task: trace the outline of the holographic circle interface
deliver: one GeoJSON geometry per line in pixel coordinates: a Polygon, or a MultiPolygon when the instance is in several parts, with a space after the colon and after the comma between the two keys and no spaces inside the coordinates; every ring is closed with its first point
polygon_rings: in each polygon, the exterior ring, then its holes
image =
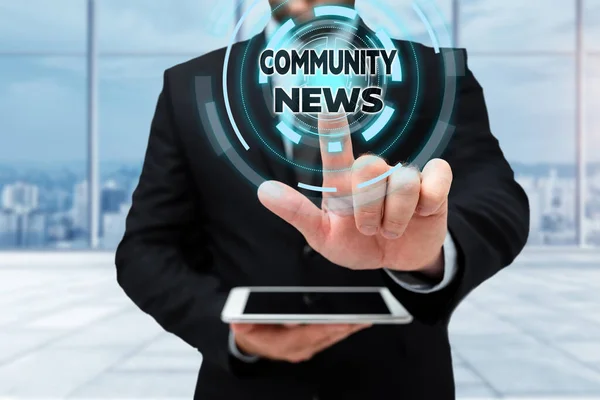
{"type": "MultiPolygon", "coordinates": [[[[274,129],[288,148],[302,146],[319,147],[323,135],[327,135],[327,147],[321,151],[342,152],[346,134],[368,146],[385,134],[384,146],[367,150],[383,157],[399,143],[410,126],[422,94],[421,69],[410,31],[403,28],[403,39],[410,43],[410,50],[401,55],[396,48],[395,41],[385,29],[372,26],[365,30],[358,10],[340,5],[319,5],[314,8],[312,18],[300,21],[293,18],[274,24],[272,14],[289,1],[285,1],[263,15],[260,24],[265,26],[265,40],[258,59],[250,55],[249,48],[258,40],[256,36],[243,43],[243,56],[232,59],[232,50],[240,31],[255,29],[245,25],[248,17],[263,0],[253,0],[239,6],[245,10],[237,22],[225,52],[221,82],[224,99],[224,110],[219,109],[214,99],[199,95],[199,90],[212,92],[214,83],[201,76],[196,77],[197,102],[205,132],[209,131],[215,151],[226,156],[239,172],[256,186],[273,177],[263,175],[255,170],[245,157],[250,151],[261,151],[294,169],[321,173],[338,171],[324,171],[320,165],[303,163],[289,156],[283,147],[273,145],[271,139],[264,137],[264,128],[254,118],[253,107],[268,105],[273,118],[274,129]],[[260,90],[248,96],[230,96],[233,85],[239,85],[241,92],[247,85],[244,75],[232,82],[229,72],[233,65],[244,71],[257,65],[259,73],[252,77],[260,90]],[[412,80],[407,109],[398,110],[395,104],[385,100],[387,92],[407,81],[412,80]],[[319,128],[319,115],[325,112],[341,121],[332,129],[319,128]],[[397,113],[402,113],[401,123],[390,124],[397,113]],[[243,109],[242,118],[233,112],[234,105],[243,109]],[[412,63],[414,74],[405,74],[407,64],[412,63]],[[347,67],[344,73],[334,73],[334,69],[343,65],[347,67]],[[227,135],[223,126],[231,127],[234,135],[227,135]],[[363,52],[367,49],[375,49],[369,57],[363,52]],[[259,149],[250,148],[250,143],[264,147],[259,149]],[[253,135],[260,140],[247,140],[248,135],[253,135]],[[292,65],[299,67],[292,71],[292,65]]],[[[419,0],[412,3],[412,11],[428,34],[430,45],[441,60],[443,80],[439,116],[431,121],[429,132],[423,132],[420,146],[410,157],[409,163],[419,168],[443,150],[454,130],[450,122],[454,110],[458,77],[465,71],[461,52],[454,51],[442,14],[433,1],[419,0]]],[[[382,15],[381,20],[391,20],[402,29],[403,16],[375,0],[367,0],[363,6],[382,15]]],[[[319,194],[335,192],[337,188],[312,185],[308,182],[298,181],[296,186],[319,194]]],[[[367,187],[385,179],[402,165],[398,164],[380,176],[358,184],[359,188],[367,187]]]]}

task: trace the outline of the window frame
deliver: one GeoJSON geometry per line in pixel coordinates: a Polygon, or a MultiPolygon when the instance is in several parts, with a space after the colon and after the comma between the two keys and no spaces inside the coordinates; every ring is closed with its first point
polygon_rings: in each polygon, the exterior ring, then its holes
{"type": "MultiPolygon", "coordinates": [[[[86,80],[87,114],[87,172],[89,204],[88,209],[90,231],[88,240],[89,244],[87,251],[113,252],[113,250],[103,249],[99,250],[100,215],[100,196],[98,128],[98,87],[99,83],[98,60],[102,57],[129,57],[166,56],[178,55],[196,57],[196,53],[160,54],[137,52],[112,52],[102,53],[98,51],[97,34],[97,0],[86,0],[87,14],[86,48],[83,52],[73,51],[0,51],[0,57],[57,56],[74,56],[85,57],[87,68],[86,80]]],[[[500,51],[472,52],[473,56],[501,56],[505,57],[536,56],[560,56],[571,57],[575,60],[576,120],[575,138],[576,142],[576,208],[575,212],[576,218],[577,242],[576,246],[540,246],[528,245],[530,249],[540,248],[546,251],[550,249],[567,249],[593,247],[585,243],[585,211],[587,178],[586,169],[587,165],[585,147],[587,135],[584,122],[585,116],[584,90],[586,82],[585,70],[587,57],[600,55],[600,50],[587,50],[585,46],[584,25],[585,0],[573,0],[573,4],[576,9],[576,36],[575,51],[507,52],[500,51]]],[[[460,25],[462,0],[452,0],[451,26],[453,43],[456,48],[460,46],[461,29],[460,25]]],[[[40,251],[34,249],[3,250],[1,254],[11,254],[18,260],[20,253],[57,253],[62,255],[66,253],[81,254],[81,250],[44,249],[40,251]]],[[[240,18],[242,0],[236,0],[236,18],[233,23],[240,18]]]]}
{"type": "MultiPolygon", "coordinates": [[[[481,57],[491,56],[498,57],[526,57],[545,56],[570,57],[575,63],[575,112],[575,129],[576,153],[575,157],[576,171],[575,184],[576,188],[575,199],[575,208],[576,244],[571,246],[530,245],[526,247],[545,251],[550,248],[591,248],[585,241],[586,233],[585,207],[587,198],[587,177],[586,170],[587,166],[585,146],[588,133],[585,129],[585,86],[586,82],[585,69],[586,59],[593,54],[600,54],[600,51],[587,50],[585,46],[584,17],[586,0],[572,0],[575,8],[575,42],[573,51],[540,51],[536,52],[526,51],[469,51],[470,55],[481,57]]],[[[461,3],[466,0],[452,0],[452,21],[453,43],[454,47],[460,47],[461,28],[460,24],[461,12],[461,3]]]]}

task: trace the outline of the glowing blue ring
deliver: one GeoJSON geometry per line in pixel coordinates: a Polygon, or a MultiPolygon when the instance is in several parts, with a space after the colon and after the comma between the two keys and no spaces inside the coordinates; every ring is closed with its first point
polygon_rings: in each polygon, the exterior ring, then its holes
{"type": "Polygon", "coordinates": [[[231,54],[231,50],[236,37],[244,21],[249,13],[260,0],[256,0],[253,4],[244,14],[235,27],[230,41],[227,47],[224,59],[223,78],[223,84],[222,82],[225,107],[229,119],[232,124],[232,127],[238,139],[247,152],[250,148],[243,137],[236,123],[231,109],[227,87],[227,73],[229,61],[231,54]]]}
{"type": "MultiPolygon", "coordinates": [[[[376,32],[377,39],[378,38],[386,50],[390,51],[397,50],[392,41],[389,35],[382,28],[376,32]]],[[[403,78],[402,70],[399,58],[399,52],[397,52],[396,56],[393,62],[392,69],[392,81],[401,82],[403,78]]]]}
{"type": "Polygon", "coordinates": [[[335,20],[333,23],[338,24],[347,25],[350,29],[358,31],[358,27],[355,26],[348,23],[349,22],[335,20]]]}
{"type": "MultiPolygon", "coordinates": [[[[413,161],[417,166],[422,168],[424,165],[423,155],[424,151],[423,150],[431,144],[431,139],[436,130],[442,131],[442,135],[450,129],[451,131],[455,130],[453,126],[441,120],[441,115],[444,111],[444,107],[446,100],[447,92],[445,92],[441,111],[432,133],[427,141],[421,148],[418,154],[414,157],[413,161]]],[[[433,43],[436,53],[440,52],[439,44],[436,36],[431,24],[423,12],[415,2],[412,6],[419,15],[426,26],[433,43]]],[[[386,178],[403,165],[398,164],[386,172],[370,180],[358,184],[357,187],[361,189],[381,181],[386,178]]],[[[456,77],[456,71],[452,71],[455,72],[449,75],[456,77]]],[[[446,77],[448,77],[448,69],[446,64],[446,77]]],[[[431,155],[436,152],[437,148],[432,151],[431,155]]],[[[446,90],[449,82],[446,79],[446,90]]],[[[456,94],[456,88],[454,85],[454,91],[456,94]]],[[[453,110],[451,110],[449,115],[451,115],[453,110]]],[[[451,104],[455,104],[453,100],[451,104]]],[[[440,140],[441,143],[444,140],[440,140]]]]}
{"type": "MultiPolygon", "coordinates": [[[[416,82],[417,86],[415,96],[409,116],[405,124],[391,144],[377,155],[381,155],[388,151],[404,133],[413,117],[420,90],[420,79],[419,62],[414,47],[414,43],[410,42],[410,46],[414,55],[417,77],[416,82]]],[[[299,164],[280,154],[269,145],[260,135],[250,119],[245,104],[244,106],[245,114],[249,121],[252,128],[259,138],[267,147],[271,152],[281,159],[299,168],[310,171],[317,172],[323,172],[323,168],[313,168],[299,164]]],[[[255,0],[254,4],[250,7],[242,17],[234,29],[234,37],[241,25],[249,13],[259,0],[255,0]]],[[[247,53],[251,40],[247,43],[242,60],[242,69],[244,65],[247,53]]],[[[225,72],[227,69],[227,64],[223,67],[224,74],[223,85],[225,91],[227,80],[225,72]]],[[[228,60],[227,53],[230,53],[233,42],[228,45],[226,56],[226,60],[228,60]]],[[[347,168],[336,170],[327,170],[327,172],[340,172],[348,170],[347,168]]],[[[230,120],[235,129],[237,129],[237,125],[232,117],[230,115],[230,120]]],[[[290,0],[287,0],[276,7],[279,8],[290,0]]],[[[366,38],[373,43],[373,39],[369,37],[366,38]]],[[[230,108],[229,103],[226,103],[226,108],[230,108]]],[[[242,102],[244,102],[243,95],[242,97],[242,102]]]]}
{"type": "Polygon", "coordinates": [[[432,25],[427,17],[423,11],[415,1],[413,4],[413,8],[426,27],[426,28],[431,39],[436,54],[440,53],[440,48],[439,41],[436,35],[432,25]]]}
{"type": "Polygon", "coordinates": [[[314,13],[315,17],[330,16],[335,16],[344,17],[350,19],[356,19],[358,14],[355,9],[341,6],[319,6],[314,8],[314,13]]]}
{"type": "Polygon", "coordinates": [[[286,34],[290,32],[296,25],[293,19],[290,19],[287,21],[278,28],[267,45],[267,47],[272,49],[279,48],[280,42],[284,39],[286,34]]]}
{"type": "Polygon", "coordinates": [[[281,121],[276,127],[279,132],[284,136],[294,143],[297,144],[299,143],[302,137],[302,136],[289,127],[284,121],[281,121]]]}
{"type": "Polygon", "coordinates": [[[373,122],[371,126],[365,130],[362,134],[365,141],[369,141],[379,133],[391,119],[395,111],[395,109],[387,105],[386,105],[379,115],[377,119],[373,122]]]}
{"type": "MultiPolygon", "coordinates": [[[[224,62],[225,66],[223,73],[223,82],[224,94],[227,112],[229,118],[233,126],[237,137],[248,151],[248,146],[241,135],[233,118],[229,104],[229,96],[227,92],[227,74],[226,74],[228,63],[230,57],[233,40],[228,44],[226,51],[225,58],[224,62]]],[[[258,2],[258,0],[256,0],[252,6],[246,11],[240,20],[236,25],[233,33],[233,37],[235,37],[241,26],[248,14],[258,2]]],[[[439,50],[439,45],[437,43],[437,38],[432,34],[432,39],[434,43],[438,48],[435,50],[439,50]]],[[[446,101],[447,93],[444,94],[443,108],[442,113],[444,110],[446,101]]],[[[370,183],[368,182],[375,183],[374,182],[369,181],[362,183],[363,187],[370,183]]],[[[276,8],[280,7],[290,0],[286,0],[277,7],[276,8]]],[[[456,90],[455,81],[451,88],[454,89],[454,94],[456,90]]],[[[383,179],[387,176],[382,176],[374,179],[379,180],[383,179]]],[[[422,152],[416,157],[423,156],[422,152]]],[[[384,152],[388,150],[390,146],[388,146],[384,151],[384,152]]],[[[418,67],[417,68],[417,74],[419,74],[418,67]]],[[[419,79],[417,79],[417,84],[418,86],[419,79]]],[[[448,83],[445,88],[448,89],[448,83]]],[[[452,110],[450,110],[450,115],[452,114],[452,110]]],[[[405,126],[402,132],[407,127],[405,126]]],[[[417,97],[418,95],[418,88],[417,90],[417,97]]],[[[433,32],[432,28],[430,32],[433,32]]],[[[413,48],[413,54],[414,52],[414,46],[413,48]]],[[[395,142],[398,138],[393,141],[395,142]]],[[[454,60],[454,57],[451,58],[454,60]]],[[[414,113],[414,107],[413,110],[414,113]]],[[[411,114],[412,117],[412,111],[411,114]]]]}
{"type": "MultiPolygon", "coordinates": [[[[280,48],[280,43],[285,37],[296,25],[293,19],[289,19],[276,30],[271,39],[267,44],[266,48],[275,50],[280,48]]],[[[259,69],[259,83],[264,84],[268,82],[268,78],[266,74],[263,73],[262,69],[259,69]]]]}
{"type": "Polygon", "coordinates": [[[381,181],[386,178],[390,176],[396,170],[400,167],[401,167],[401,164],[397,164],[397,165],[391,168],[386,172],[370,180],[363,182],[360,183],[356,186],[360,189],[371,185],[381,181]]]}
{"type": "Polygon", "coordinates": [[[337,188],[335,187],[322,187],[310,185],[299,182],[297,186],[304,189],[318,192],[329,193],[333,193],[337,192],[337,188]]]}

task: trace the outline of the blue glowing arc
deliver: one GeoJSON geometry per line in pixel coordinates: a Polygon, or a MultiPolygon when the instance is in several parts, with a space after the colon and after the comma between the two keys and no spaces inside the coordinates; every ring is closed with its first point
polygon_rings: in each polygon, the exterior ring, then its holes
{"type": "Polygon", "coordinates": [[[296,144],[298,144],[299,143],[301,139],[301,135],[296,132],[292,129],[283,121],[281,121],[276,127],[279,132],[291,141],[296,144]]]}
{"type": "Polygon", "coordinates": [[[358,183],[357,188],[361,189],[381,181],[392,175],[392,173],[402,166],[401,164],[397,164],[397,165],[391,168],[386,172],[370,180],[364,182],[358,183]]]}
{"type": "Polygon", "coordinates": [[[373,124],[362,133],[365,140],[368,141],[375,137],[378,133],[382,131],[385,126],[391,119],[395,111],[395,109],[391,107],[386,105],[373,124]]]}
{"type": "Polygon", "coordinates": [[[250,148],[246,141],[243,137],[236,123],[231,109],[227,84],[228,75],[227,72],[233,44],[238,33],[244,21],[249,13],[260,0],[255,0],[252,6],[248,8],[242,17],[237,23],[232,34],[231,40],[226,49],[224,60],[224,65],[222,77],[223,77],[222,82],[225,106],[228,117],[232,124],[231,124],[236,136],[247,152],[250,148]]]}
{"type": "MultiPolygon", "coordinates": [[[[266,48],[275,50],[279,49],[286,36],[296,25],[292,18],[290,19],[280,26],[273,35],[266,48]]],[[[259,69],[259,84],[265,84],[268,80],[267,75],[262,72],[262,69],[259,69]]]]}
{"type": "MultiPolygon", "coordinates": [[[[397,50],[392,41],[389,35],[382,28],[376,32],[376,36],[387,51],[397,50]]],[[[403,78],[402,67],[401,68],[400,57],[399,52],[397,52],[392,65],[392,81],[401,82],[403,78]]]]}
{"type": "Polygon", "coordinates": [[[337,188],[333,187],[321,187],[317,186],[309,185],[299,182],[298,187],[308,190],[319,192],[328,193],[333,193],[337,192],[337,188]]]}
{"type": "Polygon", "coordinates": [[[413,2],[413,8],[426,27],[427,30],[432,42],[433,48],[434,46],[435,53],[440,53],[440,44],[434,29],[428,18],[420,7],[417,2],[413,2]]]}
{"type": "Polygon", "coordinates": [[[350,19],[355,19],[358,15],[357,11],[353,8],[346,7],[340,6],[335,6],[331,5],[329,6],[319,6],[314,8],[315,17],[330,16],[335,16],[344,17],[350,19]]]}

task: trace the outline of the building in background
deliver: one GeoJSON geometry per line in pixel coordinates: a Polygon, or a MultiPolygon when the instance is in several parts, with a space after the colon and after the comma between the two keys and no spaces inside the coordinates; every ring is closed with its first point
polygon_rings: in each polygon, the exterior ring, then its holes
{"type": "Polygon", "coordinates": [[[89,231],[89,207],[88,182],[86,181],[76,183],[73,189],[73,204],[71,212],[72,213],[73,229],[78,232],[85,234],[89,231]]]}
{"type": "Polygon", "coordinates": [[[102,228],[103,232],[102,239],[102,247],[108,249],[113,249],[117,247],[123,236],[125,229],[126,217],[132,204],[126,203],[122,203],[117,211],[103,213],[102,220],[102,228]]]}
{"type": "Polygon", "coordinates": [[[101,247],[111,249],[116,247],[123,236],[125,229],[125,220],[130,207],[127,190],[119,185],[116,180],[112,179],[104,183],[101,195],[101,222],[100,227],[101,247]]]}
{"type": "Polygon", "coordinates": [[[586,226],[587,230],[586,235],[586,242],[593,246],[600,246],[600,169],[596,169],[590,176],[589,180],[588,195],[589,200],[586,205],[585,215],[586,219],[586,226]]]}
{"type": "Polygon", "coordinates": [[[126,201],[127,195],[127,191],[119,186],[115,180],[110,180],[105,183],[101,193],[101,209],[102,213],[115,213],[119,212],[122,204],[126,201]]]}
{"type": "Polygon", "coordinates": [[[530,210],[530,232],[528,240],[529,245],[543,245],[543,234],[541,230],[541,223],[543,206],[542,201],[543,198],[542,191],[539,186],[539,180],[532,176],[528,175],[516,176],[517,182],[522,186],[529,200],[530,210]]]}
{"type": "Polygon", "coordinates": [[[16,214],[12,212],[5,210],[0,210],[0,249],[12,249],[18,247],[17,230],[18,232],[18,218],[16,214]]]}
{"type": "Polygon", "coordinates": [[[23,182],[18,181],[16,182],[5,186],[2,191],[2,208],[19,214],[25,214],[31,212],[39,208],[39,188],[35,185],[28,184],[23,182]]]}
{"type": "Polygon", "coordinates": [[[5,248],[9,247],[20,248],[41,248],[45,246],[47,241],[47,215],[39,208],[39,187],[34,185],[23,182],[17,182],[4,186],[2,193],[2,212],[0,215],[0,247],[5,248]]]}
{"type": "Polygon", "coordinates": [[[19,247],[28,248],[41,248],[45,246],[48,237],[47,226],[47,216],[42,211],[35,211],[30,213],[20,215],[18,223],[19,229],[18,233],[19,247]]]}

